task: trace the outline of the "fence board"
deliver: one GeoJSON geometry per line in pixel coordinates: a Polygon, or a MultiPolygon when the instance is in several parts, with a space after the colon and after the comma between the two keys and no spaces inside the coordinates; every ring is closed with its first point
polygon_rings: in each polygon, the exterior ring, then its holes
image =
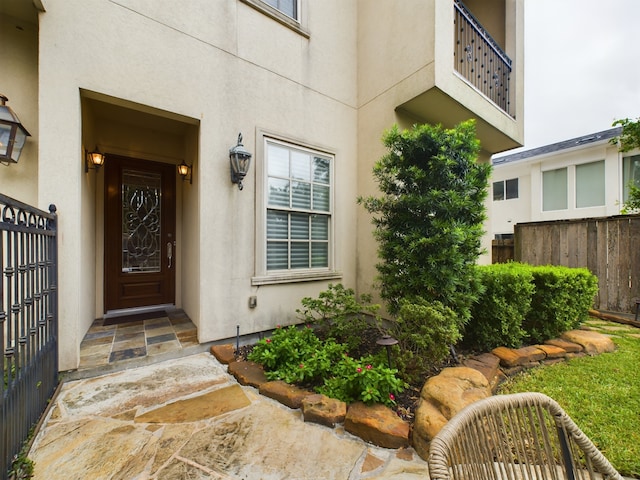
{"type": "Polygon", "coordinates": [[[608,304],[613,311],[619,311],[618,300],[619,280],[618,271],[612,269],[611,266],[618,264],[619,260],[618,242],[619,238],[619,222],[614,220],[607,223],[607,264],[608,280],[605,287],[607,288],[608,304]]]}
{"type": "Polygon", "coordinates": [[[607,285],[609,281],[608,274],[608,237],[608,222],[600,221],[597,224],[598,233],[597,231],[598,256],[596,262],[597,268],[595,273],[599,279],[600,307],[602,310],[602,305],[609,305],[609,298],[607,285]]]}
{"type": "Polygon", "coordinates": [[[515,228],[514,253],[514,260],[537,265],[553,264],[574,267],[586,267],[599,278],[599,292],[594,305],[597,309],[631,313],[635,306],[635,300],[640,298],[640,215],[621,216],[585,219],[517,224],[515,228]]]}

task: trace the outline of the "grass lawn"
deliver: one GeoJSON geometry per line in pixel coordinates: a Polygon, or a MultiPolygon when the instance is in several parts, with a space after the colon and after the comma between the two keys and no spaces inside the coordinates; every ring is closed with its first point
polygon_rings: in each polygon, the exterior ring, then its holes
{"type": "Polygon", "coordinates": [[[564,363],[533,369],[509,379],[500,389],[500,394],[534,391],[542,392],[556,400],[583,431],[597,446],[622,475],[640,478],[640,328],[618,326],[610,327],[615,324],[593,320],[588,323],[594,330],[610,334],[618,349],[614,352],[591,357],[576,358],[564,363]]]}

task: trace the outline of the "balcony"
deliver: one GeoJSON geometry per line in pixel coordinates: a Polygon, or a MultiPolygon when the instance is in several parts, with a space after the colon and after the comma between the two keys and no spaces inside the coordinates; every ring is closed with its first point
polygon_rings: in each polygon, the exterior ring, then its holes
{"type": "Polygon", "coordinates": [[[456,0],[454,4],[455,42],[454,54],[455,70],[473,86],[510,116],[515,117],[515,110],[511,106],[509,86],[512,69],[512,62],[480,23],[460,1],[456,0]]]}

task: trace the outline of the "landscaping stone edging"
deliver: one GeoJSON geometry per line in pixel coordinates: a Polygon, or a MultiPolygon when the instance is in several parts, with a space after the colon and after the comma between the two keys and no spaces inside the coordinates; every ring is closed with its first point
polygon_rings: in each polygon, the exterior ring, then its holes
{"type": "Polygon", "coordinates": [[[210,352],[222,363],[228,365],[228,372],[235,377],[240,384],[257,388],[260,394],[267,396],[291,408],[302,410],[304,420],[332,427],[342,423],[347,431],[372,444],[386,448],[403,448],[411,445],[422,459],[427,460],[430,442],[445,424],[457,413],[471,403],[494,394],[502,381],[507,377],[525,369],[564,361],[575,356],[594,355],[615,350],[614,342],[606,335],[588,330],[572,330],[563,334],[560,339],[552,339],[541,345],[528,346],[517,349],[499,347],[490,352],[467,358],[460,367],[444,368],[439,375],[429,378],[422,388],[419,402],[415,414],[413,429],[392,410],[384,405],[367,406],[359,402],[348,406],[342,402],[277,381],[268,381],[261,365],[247,361],[236,361],[232,344],[211,346],[210,352]]]}
{"type": "Polygon", "coordinates": [[[528,346],[517,349],[498,347],[491,352],[472,357],[464,361],[465,367],[453,367],[445,369],[437,376],[430,378],[424,385],[414,419],[412,444],[417,454],[424,460],[428,459],[430,442],[445,424],[464,407],[480,399],[493,395],[504,378],[529,368],[559,362],[582,355],[595,355],[616,350],[612,339],[606,335],[588,330],[573,330],[564,333],[560,339],[552,339],[541,345],[528,346]],[[483,374],[483,380],[476,376],[469,377],[468,369],[474,369],[483,374]],[[443,382],[439,377],[446,377],[447,381],[443,382]]]}
{"type": "Polygon", "coordinates": [[[410,443],[410,425],[404,421],[391,409],[383,405],[366,406],[360,403],[353,404],[348,406],[343,402],[307,391],[280,381],[270,381],[266,378],[262,365],[248,361],[236,361],[230,357],[229,352],[234,350],[231,345],[217,345],[211,347],[210,351],[220,362],[228,366],[228,371],[241,384],[257,388],[259,393],[294,409],[300,408],[305,422],[312,422],[331,427],[343,424],[346,431],[368,442],[381,447],[394,449],[408,447],[410,443]]]}

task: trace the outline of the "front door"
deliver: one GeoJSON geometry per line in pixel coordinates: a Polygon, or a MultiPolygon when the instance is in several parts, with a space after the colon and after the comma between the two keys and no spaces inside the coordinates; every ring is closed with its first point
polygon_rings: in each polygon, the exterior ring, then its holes
{"type": "Polygon", "coordinates": [[[107,155],[105,166],[105,311],[175,303],[175,165],[107,155]]]}

